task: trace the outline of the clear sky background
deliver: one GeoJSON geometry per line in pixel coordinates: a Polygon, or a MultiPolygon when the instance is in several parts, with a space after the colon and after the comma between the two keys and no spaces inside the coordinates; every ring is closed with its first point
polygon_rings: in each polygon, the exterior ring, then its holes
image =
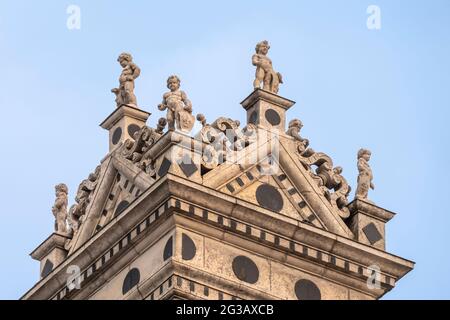
{"type": "Polygon", "coordinates": [[[71,205],[79,183],[93,170],[108,151],[108,133],[98,126],[115,108],[114,96],[109,90],[117,85],[121,69],[116,60],[121,51],[130,51],[143,72],[136,82],[136,94],[141,107],[153,113],[147,124],[154,126],[158,118],[165,114],[155,108],[166,90],[165,81],[170,74],[179,74],[184,89],[193,103],[194,113],[204,113],[210,123],[222,115],[245,122],[245,112],[239,104],[252,90],[254,70],[250,60],[257,42],[267,38],[272,47],[269,53],[276,70],[283,74],[285,82],[278,93],[298,103],[288,112],[289,119],[300,118],[304,124],[302,135],[310,140],[312,148],[330,155],[354,188],[357,182],[356,153],[361,146],[371,149],[373,154],[371,162],[376,190],[369,195],[378,205],[398,213],[387,225],[387,247],[389,252],[416,261],[416,266],[385,299],[450,299],[450,256],[448,250],[450,221],[448,184],[450,180],[449,160],[450,54],[450,0],[417,0],[241,1],[104,1],[100,0],[46,1],[0,0],[0,93],[2,151],[0,159],[0,299],[17,299],[39,279],[39,265],[27,255],[53,231],[54,184],[65,182],[69,187],[71,205]],[[81,8],[81,30],[68,30],[66,8],[73,3],[81,8]],[[366,25],[368,6],[374,4],[381,8],[381,30],[369,30],[366,25]]]}

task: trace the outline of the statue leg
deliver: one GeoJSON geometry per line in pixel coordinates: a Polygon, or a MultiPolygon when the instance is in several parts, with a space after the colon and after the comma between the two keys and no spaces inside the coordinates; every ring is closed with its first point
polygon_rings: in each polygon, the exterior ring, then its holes
{"type": "Polygon", "coordinates": [[[170,109],[168,109],[167,113],[167,117],[168,129],[172,131],[175,130],[175,123],[174,112],[170,109]]]}
{"type": "Polygon", "coordinates": [[[266,72],[268,73],[265,73],[263,83],[263,88],[264,90],[272,92],[272,84],[273,78],[271,73],[270,72],[266,72]]]}
{"type": "Polygon", "coordinates": [[[261,68],[257,68],[255,76],[254,84],[253,82],[254,89],[260,88],[261,82],[265,81],[264,80],[265,71],[261,68]]]}
{"type": "Polygon", "coordinates": [[[138,105],[137,104],[137,100],[135,95],[134,94],[134,85],[132,81],[127,81],[124,85],[124,89],[126,97],[126,104],[138,105]]]}

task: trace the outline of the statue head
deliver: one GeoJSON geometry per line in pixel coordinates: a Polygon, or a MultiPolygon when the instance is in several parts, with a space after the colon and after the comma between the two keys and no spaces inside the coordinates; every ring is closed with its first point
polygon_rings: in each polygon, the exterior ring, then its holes
{"type": "Polygon", "coordinates": [[[303,122],[302,124],[301,120],[297,119],[294,119],[289,122],[289,128],[297,128],[299,131],[303,126],[303,122]]]}
{"type": "Polygon", "coordinates": [[[55,188],[55,192],[56,196],[57,196],[62,193],[67,195],[68,193],[68,187],[63,183],[56,185],[55,188]]]}
{"type": "Polygon", "coordinates": [[[371,156],[371,151],[367,149],[362,148],[358,151],[357,158],[359,159],[363,158],[364,159],[367,161],[369,161],[371,156]]]}
{"type": "Polygon", "coordinates": [[[126,67],[131,61],[132,63],[132,58],[131,54],[125,52],[120,54],[117,60],[120,64],[122,67],[126,67]]]}
{"type": "Polygon", "coordinates": [[[266,55],[268,52],[270,48],[270,46],[267,40],[265,40],[258,43],[257,44],[255,49],[256,53],[261,54],[262,54],[266,55]]]}
{"type": "Polygon", "coordinates": [[[175,75],[171,75],[167,80],[167,86],[171,91],[175,91],[175,90],[179,89],[181,80],[175,75]]]}

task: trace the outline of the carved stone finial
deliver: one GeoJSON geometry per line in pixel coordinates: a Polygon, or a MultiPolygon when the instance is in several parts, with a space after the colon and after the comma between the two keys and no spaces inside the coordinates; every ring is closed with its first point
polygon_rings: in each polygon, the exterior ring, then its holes
{"type": "Polygon", "coordinates": [[[167,80],[167,86],[170,90],[170,92],[166,92],[163,96],[163,100],[161,104],[158,105],[158,109],[162,111],[167,110],[167,115],[166,117],[168,125],[169,130],[174,130],[176,129],[185,132],[190,132],[194,124],[195,120],[194,116],[192,114],[192,105],[185,92],[180,90],[180,79],[175,75],[171,75],[167,80]]]}
{"type": "Polygon", "coordinates": [[[121,53],[117,60],[123,68],[122,72],[119,78],[119,88],[114,88],[110,91],[116,95],[116,103],[118,108],[122,105],[129,105],[137,107],[137,101],[136,97],[134,93],[135,84],[134,83],[135,79],[139,77],[140,73],[140,68],[134,63],[133,63],[131,54],[127,53],[121,53]]]}
{"type": "Polygon", "coordinates": [[[261,87],[261,83],[263,83],[263,89],[271,92],[277,94],[279,89],[279,84],[283,83],[281,74],[274,71],[271,59],[267,55],[270,48],[269,42],[265,40],[258,43],[255,48],[256,54],[253,55],[252,59],[252,63],[256,68],[256,73],[253,85],[255,90],[261,87]]]}
{"type": "Polygon", "coordinates": [[[207,121],[205,116],[202,114],[197,114],[197,117],[196,117],[199,122],[201,123],[202,127],[205,127],[207,125],[207,121]]]}
{"type": "Polygon", "coordinates": [[[67,229],[66,221],[67,217],[68,195],[68,187],[62,183],[55,186],[55,193],[56,199],[54,204],[52,208],[52,212],[55,217],[55,231],[59,233],[66,234],[68,230],[67,229]]]}
{"type": "Polygon", "coordinates": [[[163,133],[163,131],[167,124],[167,122],[166,118],[160,118],[158,121],[157,128],[155,132],[162,135],[163,133]]]}
{"type": "Polygon", "coordinates": [[[375,186],[372,182],[373,176],[372,171],[368,162],[371,156],[371,151],[366,149],[359,149],[357,156],[358,160],[357,165],[359,173],[357,180],[356,199],[366,199],[367,201],[369,188],[374,190],[375,186]]]}

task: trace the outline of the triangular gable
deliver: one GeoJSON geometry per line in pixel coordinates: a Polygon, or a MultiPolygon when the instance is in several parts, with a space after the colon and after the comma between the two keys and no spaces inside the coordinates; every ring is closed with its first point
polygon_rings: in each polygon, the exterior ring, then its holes
{"type": "Polygon", "coordinates": [[[68,245],[69,254],[73,252],[107,224],[111,220],[123,211],[144,191],[155,181],[152,178],[139,168],[133,164],[133,162],[115,154],[112,154],[103,162],[97,186],[91,197],[87,208],[78,231],[74,234],[73,238],[68,245]]]}
{"type": "Polygon", "coordinates": [[[264,173],[264,167],[268,159],[265,159],[234,178],[218,188],[220,191],[261,206],[267,209],[278,212],[304,222],[309,223],[326,230],[326,226],[320,221],[320,219],[313,211],[302,196],[296,189],[290,180],[280,167],[276,175],[268,175],[264,173]]]}
{"type": "MultiPolygon", "coordinates": [[[[275,187],[276,193],[271,187],[259,188],[260,198],[282,198],[283,208],[279,209],[275,204],[273,210],[294,217],[293,208],[295,208],[297,219],[304,222],[308,222],[316,226],[349,238],[353,238],[353,234],[345,223],[338,210],[326,196],[326,194],[311,174],[301,163],[295,147],[290,139],[286,137],[281,137],[279,145],[278,156],[279,168],[270,178],[266,178],[265,184],[275,187]]],[[[242,199],[253,202],[264,207],[264,199],[258,201],[256,193],[261,182],[261,166],[265,165],[265,160],[261,160],[255,165],[240,165],[236,163],[224,163],[207,173],[203,178],[204,184],[215,189],[242,199]]],[[[260,156],[266,152],[266,159],[271,156],[266,144],[258,147],[253,151],[260,156]]],[[[249,153],[245,149],[238,152],[236,159],[240,159],[239,153],[249,153]]]]}

